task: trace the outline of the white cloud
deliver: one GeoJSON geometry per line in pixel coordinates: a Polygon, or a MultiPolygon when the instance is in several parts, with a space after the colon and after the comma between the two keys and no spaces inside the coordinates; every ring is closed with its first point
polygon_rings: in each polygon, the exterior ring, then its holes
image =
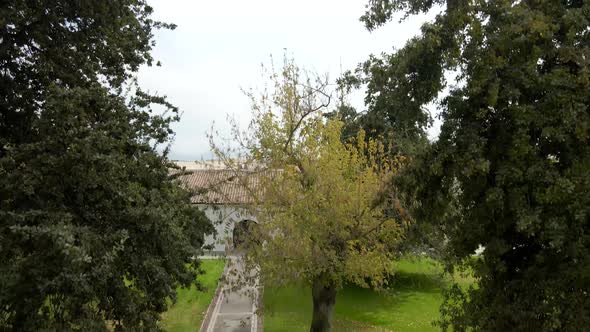
{"type": "MultiPolygon", "coordinates": [[[[232,114],[246,122],[249,114],[248,101],[240,91],[240,87],[250,87],[260,85],[260,63],[268,63],[270,54],[274,55],[276,61],[281,59],[284,49],[293,54],[298,65],[323,73],[328,73],[330,78],[336,79],[343,70],[354,68],[371,54],[391,51],[393,47],[402,47],[407,40],[418,33],[422,22],[433,15],[414,17],[400,24],[395,21],[370,34],[358,19],[364,12],[364,2],[348,0],[306,0],[294,1],[254,0],[248,1],[154,0],[149,3],[154,7],[156,19],[177,24],[177,30],[156,32],[157,45],[154,51],[154,58],[162,61],[163,67],[144,67],[139,71],[140,84],[145,88],[168,96],[170,101],[181,108],[183,115],[180,123],[175,124],[176,138],[172,148],[171,158],[185,160],[211,157],[205,133],[214,121],[218,127],[223,127],[226,122],[226,114],[232,114]]],[[[363,110],[362,95],[353,96],[352,101],[359,110],[363,110]]]]}

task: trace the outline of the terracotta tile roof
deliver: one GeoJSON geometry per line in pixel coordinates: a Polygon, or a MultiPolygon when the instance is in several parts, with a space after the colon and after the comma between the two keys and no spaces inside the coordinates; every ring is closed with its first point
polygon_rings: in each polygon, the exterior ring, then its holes
{"type": "Polygon", "coordinates": [[[224,169],[200,169],[198,170],[189,170],[178,177],[184,187],[190,190],[194,193],[191,199],[192,203],[199,204],[248,204],[253,203],[252,192],[260,197],[261,192],[259,188],[262,177],[261,173],[256,171],[240,170],[237,176],[235,171],[224,169]]]}

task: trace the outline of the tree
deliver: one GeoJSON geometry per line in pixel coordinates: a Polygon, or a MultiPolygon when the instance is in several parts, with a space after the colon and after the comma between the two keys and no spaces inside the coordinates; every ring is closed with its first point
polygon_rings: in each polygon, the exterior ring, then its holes
{"type": "MultiPolygon", "coordinates": [[[[422,105],[431,101],[445,87],[445,72],[452,70],[458,72],[457,80],[441,103],[443,123],[439,139],[408,171],[415,176],[406,179],[406,192],[416,200],[417,206],[413,211],[416,219],[442,223],[449,240],[449,263],[465,262],[470,265],[477,279],[477,287],[466,290],[455,287],[449,291],[442,309],[444,330],[521,331],[577,331],[586,329],[590,321],[590,243],[589,228],[590,184],[588,173],[590,166],[590,70],[588,60],[590,56],[590,4],[586,1],[435,1],[373,0],[362,19],[370,30],[385,23],[397,12],[410,15],[431,10],[436,3],[444,8],[434,21],[423,25],[421,35],[409,41],[404,48],[391,55],[385,82],[410,82],[415,89],[393,86],[393,93],[422,105]],[[485,248],[482,259],[472,259],[471,255],[480,244],[485,248]]],[[[403,111],[419,112],[417,108],[403,111]]]]}
{"type": "Polygon", "coordinates": [[[171,26],[149,19],[152,9],[142,1],[10,1],[0,5],[0,162],[0,325],[3,330],[28,331],[49,330],[157,330],[159,314],[166,309],[168,300],[175,297],[175,287],[193,283],[200,264],[191,258],[199,253],[205,234],[213,230],[205,216],[190,205],[189,196],[169,175],[170,162],[166,160],[167,148],[160,154],[157,149],[171,138],[170,122],[178,120],[177,109],[163,98],[143,93],[132,79],[139,66],[151,61],[152,29],[171,26]]]}
{"type": "Polygon", "coordinates": [[[384,54],[380,57],[371,55],[369,59],[360,65],[354,72],[348,71],[339,79],[339,84],[343,90],[347,92],[362,85],[366,87],[365,103],[368,109],[357,120],[358,125],[365,130],[370,137],[383,137],[393,144],[391,151],[392,153],[410,156],[416,155],[427,147],[428,141],[426,130],[433,121],[425,105],[437,96],[439,86],[431,82],[421,83],[426,77],[438,74],[436,69],[431,68],[437,65],[432,60],[432,56],[423,50],[416,56],[406,56],[400,55],[407,49],[403,49],[393,55],[384,54]],[[405,76],[408,71],[413,72],[405,76]]]}
{"type": "Polygon", "coordinates": [[[388,159],[382,144],[372,139],[365,140],[362,130],[355,140],[343,143],[341,139],[342,121],[326,120],[320,112],[328,108],[330,99],[326,81],[299,70],[291,60],[286,59],[280,73],[270,73],[272,89],[264,91],[259,98],[251,92],[253,119],[248,130],[244,132],[234,125],[234,134],[241,145],[232,152],[218,145],[212,136],[212,145],[217,154],[236,175],[237,180],[250,189],[252,200],[257,203],[250,208],[257,221],[245,246],[244,264],[256,273],[265,286],[279,286],[291,283],[302,283],[312,288],[313,316],[310,331],[330,331],[337,292],[346,283],[353,283],[366,287],[380,287],[387,283],[387,276],[391,271],[394,245],[404,231],[402,221],[390,217],[386,210],[393,208],[381,193],[395,167],[394,161],[388,159]],[[236,167],[236,160],[255,168],[255,171],[244,171],[236,167]]]}
{"type": "Polygon", "coordinates": [[[362,130],[360,120],[363,114],[359,114],[354,107],[349,104],[341,98],[338,105],[335,110],[330,112],[326,112],[323,114],[326,119],[335,120],[340,120],[343,124],[341,131],[341,139],[345,142],[349,141],[357,136],[361,128],[362,130]]]}

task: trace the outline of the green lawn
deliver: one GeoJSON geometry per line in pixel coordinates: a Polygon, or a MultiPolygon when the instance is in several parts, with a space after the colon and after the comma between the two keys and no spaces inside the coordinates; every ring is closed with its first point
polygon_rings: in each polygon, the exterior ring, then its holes
{"type": "MultiPolygon", "coordinates": [[[[334,331],[436,331],[431,322],[439,317],[438,310],[442,300],[441,290],[452,280],[441,277],[442,267],[435,261],[428,259],[410,260],[406,259],[396,263],[396,275],[394,285],[388,290],[379,292],[352,286],[345,287],[338,295],[336,301],[334,331]]],[[[290,287],[278,289],[265,289],[264,296],[265,315],[264,320],[265,331],[308,331],[311,318],[311,290],[301,287],[290,287]]],[[[466,286],[473,282],[472,278],[457,276],[459,283],[466,286]]]]}
{"type": "Polygon", "coordinates": [[[205,293],[198,291],[194,285],[189,288],[180,288],[177,290],[178,294],[177,302],[166,312],[162,316],[162,325],[165,330],[171,332],[179,332],[198,331],[202,320],[213,297],[220,277],[224,269],[225,261],[220,259],[202,261],[202,268],[206,273],[197,277],[198,279],[206,289],[205,293]]]}

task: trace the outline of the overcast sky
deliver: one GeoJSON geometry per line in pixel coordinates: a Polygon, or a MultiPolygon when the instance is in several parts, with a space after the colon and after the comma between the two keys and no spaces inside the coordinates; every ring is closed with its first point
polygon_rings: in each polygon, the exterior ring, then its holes
{"type": "MultiPolygon", "coordinates": [[[[249,102],[239,89],[261,86],[260,67],[261,63],[269,64],[271,54],[279,65],[285,48],[299,66],[329,75],[330,79],[335,80],[343,70],[355,68],[357,64],[367,59],[370,54],[377,54],[402,47],[408,39],[417,34],[422,23],[434,15],[414,17],[400,24],[396,20],[372,33],[368,32],[359,20],[367,0],[302,0],[294,1],[272,0],[237,0],[215,1],[193,0],[150,0],[150,4],[154,7],[156,19],[177,24],[177,30],[156,32],[155,59],[162,61],[162,67],[145,67],[140,70],[139,81],[145,89],[167,96],[172,103],[180,107],[182,114],[181,121],[173,126],[176,136],[170,156],[173,160],[186,160],[211,159],[211,154],[205,134],[215,121],[216,128],[227,129],[226,118],[228,114],[237,117],[241,123],[248,123],[249,102]]],[[[362,92],[350,97],[350,102],[359,110],[364,110],[362,92]]],[[[437,135],[439,129],[435,128],[430,131],[431,136],[437,135]]]]}

